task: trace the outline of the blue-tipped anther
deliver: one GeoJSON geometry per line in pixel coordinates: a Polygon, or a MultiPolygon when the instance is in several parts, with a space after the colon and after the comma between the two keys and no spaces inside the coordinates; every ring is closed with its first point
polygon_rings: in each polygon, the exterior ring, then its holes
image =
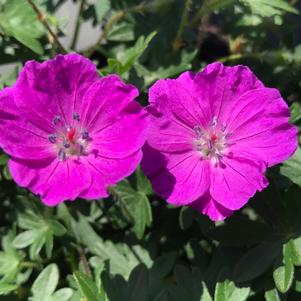
{"type": "Polygon", "coordinates": [[[87,132],[86,130],[82,132],[82,139],[86,140],[89,139],[89,135],[88,130],[87,132]]]}
{"type": "Polygon", "coordinates": [[[80,117],[79,113],[75,112],[73,114],[73,119],[76,121],[80,121],[80,117]]]}
{"type": "Polygon", "coordinates": [[[60,149],[58,153],[58,157],[60,161],[65,161],[66,159],[66,154],[64,150],[62,149],[60,149]]]}
{"type": "Polygon", "coordinates": [[[57,116],[54,116],[53,120],[53,124],[56,125],[61,121],[61,117],[59,115],[55,115],[57,116]]]}
{"type": "Polygon", "coordinates": [[[198,125],[197,124],[194,128],[194,130],[196,134],[196,138],[199,139],[200,139],[202,135],[202,131],[200,126],[198,125]]]}
{"type": "Polygon", "coordinates": [[[54,144],[55,142],[56,144],[57,138],[56,134],[51,134],[47,136],[49,137],[48,138],[50,142],[54,144]]]}
{"type": "Polygon", "coordinates": [[[67,142],[64,142],[63,146],[65,147],[63,148],[67,148],[66,149],[70,147],[70,143],[66,141],[67,142]]]}

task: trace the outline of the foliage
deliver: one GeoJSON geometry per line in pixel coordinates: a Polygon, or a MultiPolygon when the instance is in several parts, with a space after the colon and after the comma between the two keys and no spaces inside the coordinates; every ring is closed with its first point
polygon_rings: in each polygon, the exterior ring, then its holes
{"type": "MultiPolygon", "coordinates": [[[[285,163],[268,170],[269,187],[256,195],[245,208],[235,213],[224,222],[214,223],[189,208],[176,208],[168,205],[153,192],[149,182],[139,169],[127,179],[110,188],[110,198],[103,200],[67,202],[55,208],[47,208],[35,197],[12,181],[7,167],[8,158],[0,149],[0,231],[1,235],[0,264],[0,301],[30,300],[35,301],[181,301],[185,300],[194,301],[260,301],[300,300],[301,295],[301,151],[300,145],[294,156],[285,163]]],[[[99,0],[93,1],[73,0],[81,9],[77,23],[79,29],[83,21],[93,22],[94,26],[103,29],[96,44],[82,51],[97,64],[100,75],[119,73],[123,79],[136,85],[142,92],[139,99],[144,106],[147,102],[146,92],[150,85],[159,78],[175,77],[187,69],[198,71],[209,62],[219,60],[229,65],[240,64],[248,65],[266,85],[278,88],[291,106],[291,123],[301,126],[301,70],[300,1],[270,0],[99,0]]],[[[0,75],[0,88],[13,84],[22,65],[29,59],[45,60],[56,54],[80,50],[77,40],[80,31],[67,32],[64,20],[57,17],[57,11],[67,0],[0,0],[0,64],[13,63],[11,71],[0,75]],[[64,35],[71,37],[74,42],[70,45],[59,43],[64,35]]]]}

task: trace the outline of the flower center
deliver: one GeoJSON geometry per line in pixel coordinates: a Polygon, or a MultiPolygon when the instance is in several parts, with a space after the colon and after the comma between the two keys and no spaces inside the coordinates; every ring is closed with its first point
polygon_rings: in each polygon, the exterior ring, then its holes
{"type": "Polygon", "coordinates": [[[54,145],[57,154],[60,161],[64,161],[70,157],[79,157],[87,154],[87,150],[90,140],[89,133],[85,130],[82,129],[79,123],[80,117],[78,113],[74,113],[73,116],[74,124],[71,126],[63,124],[62,120],[60,116],[55,116],[53,119],[53,123],[55,126],[56,131],[48,136],[49,142],[54,145]]]}
{"type": "Polygon", "coordinates": [[[230,134],[225,132],[225,126],[219,126],[216,117],[214,117],[211,123],[207,128],[203,128],[198,125],[194,126],[195,138],[195,144],[197,151],[199,151],[204,159],[211,160],[214,165],[218,164],[224,155],[228,153],[228,148],[227,139],[230,134]]]}

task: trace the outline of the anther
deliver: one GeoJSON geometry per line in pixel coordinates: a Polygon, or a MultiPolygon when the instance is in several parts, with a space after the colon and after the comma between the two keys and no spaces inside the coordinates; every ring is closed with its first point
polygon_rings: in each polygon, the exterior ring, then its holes
{"type": "Polygon", "coordinates": [[[59,115],[55,115],[53,119],[53,124],[56,125],[61,121],[61,117],[59,115]]]}
{"type": "Polygon", "coordinates": [[[211,126],[212,125],[214,128],[217,124],[217,118],[215,115],[212,120],[211,126]]]}
{"type": "Polygon", "coordinates": [[[86,140],[89,139],[89,135],[88,130],[87,132],[86,130],[82,132],[82,139],[86,140]]]}
{"type": "Polygon", "coordinates": [[[79,113],[75,112],[73,114],[73,119],[76,121],[80,121],[80,117],[79,113]]]}
{"type": "Polygon", "coordinates": [[[66,159],[66,154],[64,150],[62,149],[60,149],[58,153],[59,160],[61,161],[65,161],[66,159]]]}
{"type": "Polygon", "coordinates": [[[52,143],[54,144],[55,142],[56,144],[57,138],[56,134],[51,134],[49,135],[48,136],[48,140],[52,143]]]}
{"type": "Polygon", "coordinates": [[[70,147],[70,143],[68,142],[64,142],[63,146],[65,147],[63,148],[69,148],[70,147]]]}
{"type": "Polygon", "coordinates": [[[199,139],[201,138],[202,134],[201,127],[198,125],[197,124],[194,128],[195,134],[196,132],[196,138],[199,139]]]}
{"type": "Polygon", "coordinates": [[[83,145],[80,145],[79,148],[79,154],[82,155],[84,154],[84,149],[83,145]]]}

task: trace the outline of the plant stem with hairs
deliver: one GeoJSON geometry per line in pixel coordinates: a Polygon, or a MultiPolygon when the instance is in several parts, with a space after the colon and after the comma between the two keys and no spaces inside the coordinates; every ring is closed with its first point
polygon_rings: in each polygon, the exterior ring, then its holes
{"type": "Polygon", "coordinates": [[[46,20],[45,16],[36,5],[33,1],[34,0],[27,0],[27,1],[32,8],[33,10],[36,14],[39,21],[44,27],[48,32],[50,36],[50,40],[49,38],[51,44],[55,44],[60,48],[63,53],[68,53],[68,52],[60,42],[57,36],[51,28],[47,21],[46,20]]]}
{"type": "Polygon", "coordinates": [[[76,22],[75,28],[71,45],[71,49],[75,49],[78,40],[80,28],[82,23],[82,15],[81,17],[86,1],[87,0],[81,0],[77,17],[76,22]]]}
{"type": "Polygon", "coordinates": [[[174,52],[176,52],[181,48],[182,44],[182,36],[185,29],[188,23],[189,12],[192,4],[192,0],[186,0],[185,2],[185,6],[183,12],[179,28],[175,39],[172,44],[172,48],[174,52]]]}
{"type": "Polygon", "coordinates": [[[193,18],[189,25],[191,27],[197,26],[205,16],[207,19],[214,10],[223,8],[233,3],[235,1],[233,0],[204,0],[202,5],[196,14],[193,18]]]}

